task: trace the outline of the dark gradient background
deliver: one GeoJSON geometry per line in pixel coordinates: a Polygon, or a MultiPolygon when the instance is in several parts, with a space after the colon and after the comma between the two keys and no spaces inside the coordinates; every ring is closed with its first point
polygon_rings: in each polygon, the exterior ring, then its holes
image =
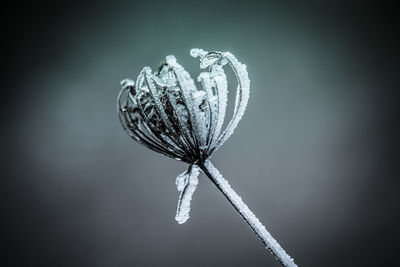
{"type": "Polygon", "coordinates": [[[2,26],[3,39],[2,62],[3,90],[1,110],[2,131],[1,170],[2,242],[7,248],[1,252],[8,266],[280,266],[209,180],[202,176],[192,203],[192,216],[186,224],[178,225],[174,219],[178,193],[174,184],[175,178],[186,166],[149,150],[130,140],[119,125],[116,112],[116,101],[120,80],[127,77],[135,79],[144,65],[156,68],[165,55],[173,53],[195,78],[199,72],[198,61],[190,57],[189,50],[193,47],[231,52],[248,66],[252,87],[248,109],[235,133],[213,157],[214,163],[281,244],[300,266],[394,266],[399,253],[398,241],[399,234],[398,115],[398,86],[399,82],[395,22],[399,17],[390,13],[392,7],[365,2],[282,2],[165,1],[119,2],[59,2],[19,3],[3,7],[2,26]]]}

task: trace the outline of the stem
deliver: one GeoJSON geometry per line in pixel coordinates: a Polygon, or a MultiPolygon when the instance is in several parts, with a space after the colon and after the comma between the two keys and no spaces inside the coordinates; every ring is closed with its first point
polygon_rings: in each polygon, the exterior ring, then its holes
{"type": "Polygon", "coordinates": [[[297,266],[292,259],[278,243],[266,229],[265,227],[248,207],[243,201],[239,195],[232,189],[228,182],[219,172],[208,159],[203,163],[198,163],[198,165],[223,194],[234,207],[245,221],[246,221],[258,237],[271,252],[282,265],[292,267],[297,266]]]}

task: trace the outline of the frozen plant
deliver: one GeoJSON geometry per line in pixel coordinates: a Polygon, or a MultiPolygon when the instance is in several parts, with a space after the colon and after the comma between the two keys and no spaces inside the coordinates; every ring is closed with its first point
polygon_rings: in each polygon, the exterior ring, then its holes
{"type": "Polygon", "coordinates": [[[180,224],[186,222],[189,217],[191,199],[198,183],[198,176],[201,170],[219,189],[275,257],[285,266],[296,266],[292,259],[275,240],[241,198],[231,187],[228,182],[213,165],[210,161],[211,154],[219,148],[230,137],[244,113],[248,102],[250,87],[250,83],[246,66],[238,61],[230,52],[209,52],[196,48],[189,51],[192,56],[200,59],[200,68],[208,70],[201,73],[196,80],[202,85],[202,89],[197,89],[195,83],[186,70],[179,64],[174,56],[167,56],[165,61],[161,63],[157,71],[153,73],[149,67],[143,68],[135,82],[128,79],[121,81],[122,89],[118,97],[118,104],[119,116],[122,126],[129,135],[138,142],[153,150],[172,158],[188,163],[188,169],[177,177],[176,182],[177,188],[180,193],[175,219],[180,224]],[[238,84],[233,116],[224,130],[222,128],[226,113],[228,88],[224,67],[227,63],[231,67],[236,76],[238,84]]]}

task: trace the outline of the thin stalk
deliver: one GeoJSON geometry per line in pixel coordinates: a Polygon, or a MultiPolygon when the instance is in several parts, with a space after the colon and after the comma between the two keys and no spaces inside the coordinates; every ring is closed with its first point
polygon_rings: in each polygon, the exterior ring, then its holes
{"type": "Polygon", "coordinates": [[[217,187],[233,206],[252,229],[258,237],[271,252],[282,265],[292,267],[297,266],[292,259],[272,236],[266,229],[265,227],[248,207],[243,201],[241,197],[232,189],[228,182],[219,172],[208,159],[203,163],[199,163],[197,164],[202,170],[210,179],[217,187]]]}

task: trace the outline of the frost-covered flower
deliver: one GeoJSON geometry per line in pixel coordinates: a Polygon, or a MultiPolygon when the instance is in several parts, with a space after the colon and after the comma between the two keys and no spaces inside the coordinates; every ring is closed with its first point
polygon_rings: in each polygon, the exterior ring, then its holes
{"type": "Polygon", "coordinates": [[[202,84],[202,89],[198,89],[190,75],[176,60],[174,56],[167,56],[165,62],[162,63],[154,74],[149,67],[143,68],[136,81],[126,79],[121,82],[123,89],[120,94],[119,101],[120,117],[123,127],[134,139],[154,150],[170,157],[192,164],[206,160],[216,149],[222,145],[233,132],[244,112],[248,101],[250,83],[245,65],[240,63],[230,52],[206,52],[200,49],[191,49],[191,56],[200,58],[200,67],[209,69],[198,76],[198,81],[202,84]],[[227,102],[227,81],[223,66],[229,62],[238,78],[239,85],[237,94],[234,114],[226,129],[222,132],[222,127],[225,117],[227,102]]]}
{"type": "Polygon", "coordinates": [[[118,97],[119,118],[124,129],[133,139],[155,151],[189,164],[189,169],[178,176],[176,182],[180,195],[175,219],[180,223],[184,223],[189,217],[190,202],[197,185],[200,169],[213,181],[240,213],[256,233],[278,259],[287,266],[294,266],[292,260],[272,237],[212,164],[209,159],[213,152],[217,149],[230,137],[244,113],[249,99],[250,83],[246,66],[238,61],[230,52],[209,52],[195,48],[190,52],[193,57],[200,59],[200,67],[207,70],[198,76],[197,81],[201,83],[202,89],[197,88],[189,73],[179,64],[174,56],[167,56],[155,73],[148,67],[143,68],[135,82],[128,79],[121,81],[122,89],[118,97]],[[233,114],[225,129],[223,129],[227,105],[228,88],[224,67],[228,63],[237,77],[238,84],[233,114]]]}

